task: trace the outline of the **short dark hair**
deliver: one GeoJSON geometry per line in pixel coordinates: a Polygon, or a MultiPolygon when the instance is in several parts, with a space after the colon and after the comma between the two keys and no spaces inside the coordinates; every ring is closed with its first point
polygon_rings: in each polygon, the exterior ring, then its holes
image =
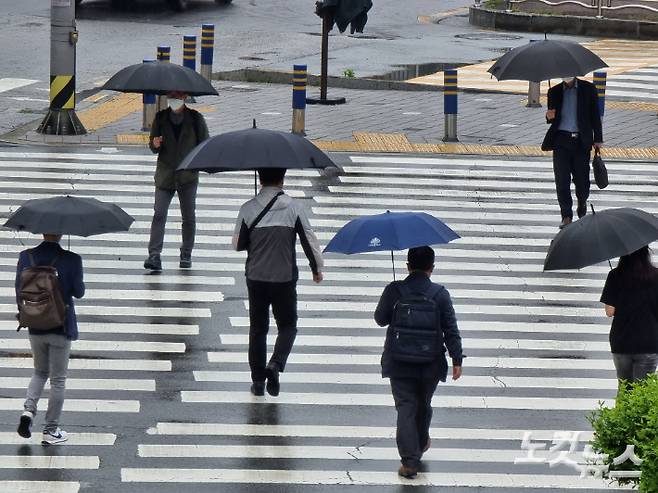
{"type": "Polygon", "coordinates": [[[259,179],[261,184],[266,186],[269,185],[275,185],[282,182],[285,176],[286,168],[258,168],[258,173],[259,179]]]}
{"type": "Polygon", "coordinates": [[[411,270],[415,270],[428,271],[433,267],[435,259],[435,252],[430,246],[422,246],[409,249],[407,259],[408,265],[411,270]]]}

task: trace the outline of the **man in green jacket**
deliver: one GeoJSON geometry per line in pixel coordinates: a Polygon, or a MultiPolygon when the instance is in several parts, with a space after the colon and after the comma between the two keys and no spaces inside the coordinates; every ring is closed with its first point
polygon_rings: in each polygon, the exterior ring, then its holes
{"type": "Polygon", "coordinates": [[[180,268],[190,268],[192,264],[191,257],[195,236],[195,206],[198,183],[198,172],[188,171],[176,171],[178,166],[193,148],[209,136],[207,126],[202,115],[184,104],[187,95],[180,92],[173,92],[168,94],[169,107],[157,113],[151,129],[149,146],[153,153],[158,154],[155,176],[155,187],[154,214],[152,222],[148,249],[150,254],[144,263],[144,268],[158,271],[162,270],[160,255],[162,252],[168,209],[174,194],[178,193],[182,219],[182,245],[180,251],[180,268]]]}

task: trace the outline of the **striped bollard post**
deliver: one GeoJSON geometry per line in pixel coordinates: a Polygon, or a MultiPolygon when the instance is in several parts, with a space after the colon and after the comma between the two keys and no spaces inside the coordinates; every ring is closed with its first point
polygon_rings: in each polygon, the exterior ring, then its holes
{"type": "Polygon", "coordinates": [[[444,135],[443,142],[457,142],[457,124],[458,102],[458,78],[456,69],[444,70],[444,112],[445,118],[444,135]]]}
{"type": "MultiPolygon", "coordinates": [[[[157,46],[157,60],[163,62],[170,62],[171,54],[171,46],[157,46]]],[[[168,107],[168,100],[166,95],[159,95],[157,98],[156,111],[160,111],[168,107]]]]}
{"type": "Polygon", "coordinates": [[[292,132],[298,134],[305,135],[305,118],[306,96],[307,72],[307,65],[294,65],[293,76],[293,86],[292,107],[293,111],[292,118],[292,132]]]}
{"type": "Polygon", "coordinates": [[[212,77],[212,70],[214,50],[214,36],[215,28],[214,24],[202,24],[201,49],[200,74],[205,78],[210,81],[212,77]]]}
{"type": "MultiPolygon", "coordinates": [[[[142,131],[150,131],[152,126],[153,121],[156,113],[156,94],[143,94],[143,118],[142,131]]],[[[142,63],[150,63],[155,61],[151,59],[145,59],[142,63]]]]}
{"type": "Polygon", "coordinates": [[[603,118],[605,109],[605,96],[607,72],[594,72],[593,77],[593,81],[597,92],[599,109],[600,117],[603,118]]]}
{"type": "Polygon", "coordinates": [[[191,69],[192,70],[196,71],[196,51],[197,37],[193,35],[185,35],[183,38],[183,66],[191,69]]]}

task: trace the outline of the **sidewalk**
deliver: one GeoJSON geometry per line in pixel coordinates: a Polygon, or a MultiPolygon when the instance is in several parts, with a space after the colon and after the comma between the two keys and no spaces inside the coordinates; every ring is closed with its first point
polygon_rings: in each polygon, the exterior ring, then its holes
{"type": "MultiPolygon", "coordinates": [[[[547,128],[544,118],[545,108],[526,108],[524,96],[518,94],[476,93],[459,93],[458,145],[443,143],[443,93],[435,91],[394,91],[335,89],[329,88],[329,96],[345,96],[348,104],[337,106],[306,106],[306,135],[325,150],[355,152],[440,152],[492,155],[542,155],[539,145],[547,128]]],[[[291,130],[291,89],[290,85],[225,82],[214,82],[220,97],[200,97],[193,106],[205,114],[211,135],[251,127],[254,117],[259,127],[287,131],[291,130]]],[[[141,95],[102,92],[78,103],[78,114],[90,133],[84,136],[42,136],[33,131],[3,136],[7,140],[19,143],[118,145],[131,144],[144,145],[147,135],[141,131],[141,95]]],[[[604,121],[605,153],[606,157],[658,159],[658,104],[608,101],[604,121]]],[[[309,95],[314,95],[318,88],[309,88],[309,95]]]]}

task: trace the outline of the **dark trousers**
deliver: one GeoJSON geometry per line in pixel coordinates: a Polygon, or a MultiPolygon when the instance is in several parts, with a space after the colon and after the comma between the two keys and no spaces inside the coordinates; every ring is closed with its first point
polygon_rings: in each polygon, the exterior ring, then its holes
{"type": "Polygon", "coordinates": [[[572,178],[575,186],[578,204],[586,204],[590,191],[590,149],[584,148],[579,138],[573,138],[563,132],[556,132],[553,155],[553,164],[557,195],[562,217],[573,217],[573,204],[570,187],[572,178]]]}
{"type": "Polygon", "coordinates": [[[154,206],[154,214],[151,227],[149,246],[149,255],[160,255],[162,251],[165,233],[165,227],[167,219],[169,207],[175,193],[178,194],[182,220],[182,245],[180,251],[182,256],[189,257],[194,246],[196,225],[195,216],[196,201],[198,182],[192,182],[181,186],[174,190],[161,189],[156,187],[155,191],[154,206]]]}
{"type": "Polygon", "coordinates": [[[265,372],[267,353],[267,336],[269,329],[269,308],[271,304],[274,318],[276,322],[278,331],[274,349],[269,363],[277,366],[280,371],[284,371],[286,362],[292,349],[297,332],[297,303],[296,282],[292,281],[283,283],[255,281],[247,279],[249,302],[250,330],[249,337],[249,361],[253,383],[265,381],[265,372]]]}
{"type": "Polygon", "coordinates": [[[439,381],[438,377],[434,380],[423,379],[391,378],[390,383],[397,413],[397,420],[396,441],[401,461],[404,466],[417,468],[423,453],[422,451],[429,439],[429,432],[432,416],[431,401],[439,381]]]}

